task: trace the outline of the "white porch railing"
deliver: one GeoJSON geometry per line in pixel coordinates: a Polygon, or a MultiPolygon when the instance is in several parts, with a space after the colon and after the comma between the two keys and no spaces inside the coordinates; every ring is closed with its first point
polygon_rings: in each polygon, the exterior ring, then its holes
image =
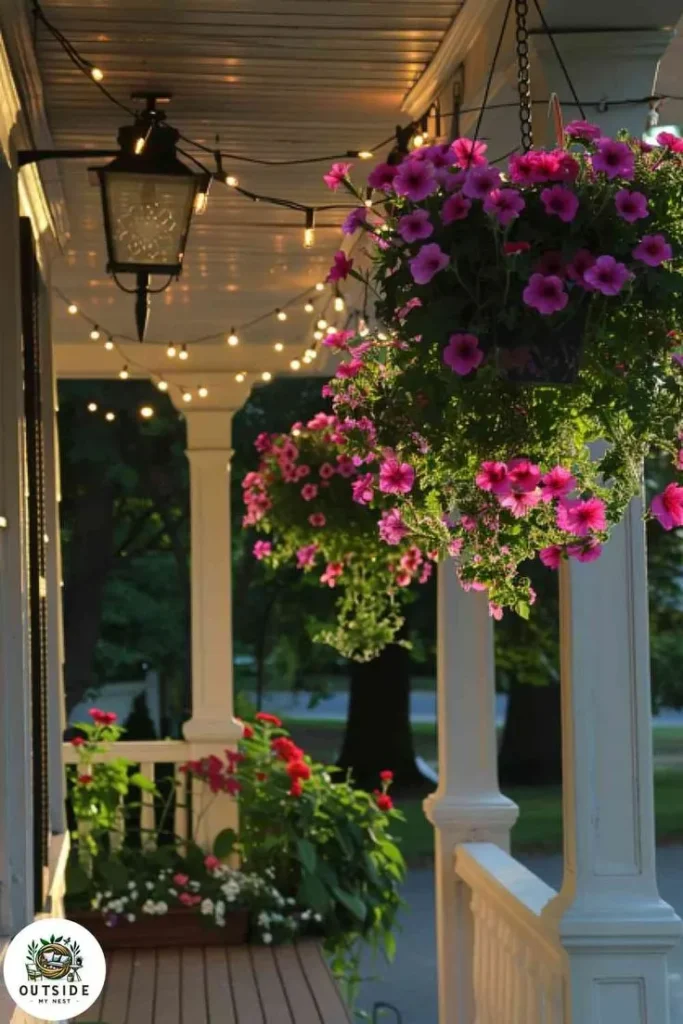
{"type": "Polygon", "coordinates": [[[496,845],[489,843],[466,843],[456,847],[455,876],[471,890],[472,929],[474,938],[472,969],[472,1003],[476,1024],[566,1024],[564,1007],[567,978],[567,958],[556,933],[543,921],[542,910],[557,893],[496,845]]]}

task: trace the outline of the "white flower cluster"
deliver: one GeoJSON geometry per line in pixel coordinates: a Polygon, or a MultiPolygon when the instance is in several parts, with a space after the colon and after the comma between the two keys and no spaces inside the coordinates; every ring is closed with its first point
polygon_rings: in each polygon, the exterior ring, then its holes
{"type": "Polygon", "coordinates": [[[142,905],[142,913],[150,915],[165,915],[168,911],[168,904],[163,901],[156,901],[149,899],[142,905]]]}

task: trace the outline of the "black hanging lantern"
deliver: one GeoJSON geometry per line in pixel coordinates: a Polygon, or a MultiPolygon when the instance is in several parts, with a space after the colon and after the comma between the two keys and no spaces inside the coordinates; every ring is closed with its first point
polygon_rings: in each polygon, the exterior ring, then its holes
{"type": "Polygon", "coordinates": [[[164,114],[156,108],[157,97],[147,96],[147,109],[132,125],[123,126],[118,133],[120,152],[107,166],[94,168],[101,189],[108,260],[107,268],[122,289],[136,294],[136,323],[139,340],[143,341],[149,313],[149,295],[162,290],[181,274],[190,224],[197,194],[205,178],[193,172],[176,157],[177,131],[164,123],[164,114]],[[134,289],[123,288],[116,275],[126,273],[136,274],[137,281],[134,289]],[[169,279],[162,288],[150,290],[149,281],[152,274],[168,275],[169,279]]]}

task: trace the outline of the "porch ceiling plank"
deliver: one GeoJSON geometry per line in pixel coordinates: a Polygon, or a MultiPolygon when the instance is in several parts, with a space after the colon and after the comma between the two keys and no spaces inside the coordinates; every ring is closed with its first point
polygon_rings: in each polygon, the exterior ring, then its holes
{"type": "Polygon", "coordinates": [[[182,1024],[209,1024],[207,1015],[205,973],[203,951],[198,948],[184,948],[181,953],[181,1018],[182,1024]]]}
{"type": "Polygon", "coordinates": [[[307,980],[319,1009],[323,1021],[327,1024],[349,1024],[349,1018],[346,1010],[342,1003],[339,992],[326,963],[323,958],[320,946],[309,942],[297,943],[296,950],[307,980]]]}
{"type": "Polygon", "coordinates": [[[204,953],[206,969],[206,995],[209,1018],[210,1022],[219,1021],[223,1024],[237,1024],[225,950],[217,947],[210,947],[205,949],[204,953]]]}
{"type": "Polygon", "coordinates": [[[133,955],[133,979],[131,987],[128,1014],[126,1024],[150,1024],[153,1020],[157,965],[157,953],[153,950],[146,950],[142,951],[135,951],[133,955]]]}
{"type": "MultiPolygon", "coordinates": [[[[157,964],[154,1015],[152,1024],[181,1024],[180,1009],[180,950],[172,949],[158,949],[157,954],[157,964]]],[[[163,922],[160,920],[160,933],[163,929],[163,922]]],[[[161,933],[159,941],[163,941],[161,933]]]]}
{"type": "Polygon", "coordinates": [[[235,1008],[238,1024],[246,1023],[251,1024],[265,1024],[255,975],[248,947],[233,947],[226,950],[235,1008]]]}
{"type": "Polygon", "coordinates": [[[272,949],[265,947],[252,947],[251,952],[253,968],[257,980],[263,1013],[265,1017],[265,1024],[298,1024],[290,1012],[281,980],[275,962],[272,949]]]}
{"type": "Polygon", "coordinates": [[[291,946],[280,946],[273,951],[288,1003],[295,1015],[296,1024],[327,1024],[326,1020],[320,1015],[315,1001],[312,995],[295,948],[291,946]]]}

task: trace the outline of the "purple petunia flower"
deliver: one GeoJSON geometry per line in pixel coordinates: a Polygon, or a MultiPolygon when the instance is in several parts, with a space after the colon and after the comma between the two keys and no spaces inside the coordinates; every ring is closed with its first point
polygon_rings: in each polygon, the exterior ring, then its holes
{"type": "Polygon", "coordinates": [[[496,217],[501,225],[505,226],[518,217],[526,205],[522,197],[515,189],[493,189],[486,197],[483,205],[485,212],[496,217]]]}
{"type": "Polygon", "coordinates": [[[481,364],[484,358],[484,354],[479,348],[478,338],[474,335],[466,333],[457,333],[450,336],[449,342],[442,354],[443,361],[454,372],[461,376],[465,376],[481,364]]]}
{"type": "Polygon", "coordinates": [[[401,164],[394,180],[393,186],[397,194],[404,196],[415,202],[421,201],[434,192],[438,186],[432,165],[426,161],[409,160],[401,164]]]}
{"type": "Polygon", "coordinates": [[[433,232],[433,226],[430,221],[428,212],[426,210],[418,209],[400,218],[398,222],[398,232],[406,243],[410,243],[428,238],[433,232]]]}
{"type": "Polygon", "coordinates": [[[597,152],[591,156],[593,169],[603,173],[610,179],[617,177],[630,179],[634,176],[635,157],[633,152],[627,144],[607,137],[602,137],[596,142],[597,152]]]}
{"type": "Polygon", "coordinates": [[[639,219],[647,218],[649,215],[648,202],[646,197],[643,193],[626,189],[620,189],[615,196],[615,203],[618,215],[627,222],[632,223],[639,219]]]}
{"type": "Polygon", "coordinates": [[[541,192],[541,199],[547,214],[556,216],[566,223],[573,221],[579,208],[579,200],[575,193],[561,185],[554,185],[553,187],[545,189],[541,192]]]}
{"type": "Polygon", "coordinates": [[[618,294],[632,275],[626,266],[608,254],[599,257],[591,267],[585,271],[583,275],[585,282],[603,294],[612,296],[618,294]]]}
{"type": "Polygon", "coordinates": [[[410,259],[410,268],[414,281],[419,284],[428,284],[434,276],[449,264],[449,258],[435,242],[422,247],[414,258],[410,259]]]}
{"type": "Polygon", "coordinates": [[[672,248],[663,235],[659,234],[655,235],[647,235],[643,237],[638,245],[633,251],[633,257],[648,265],[654,267],[658,266],[663,262],[672,258],[673,252],[672,248]]]}
{"type": "Polygon", "coordinates": [[[491,167],[478,167],[468,172],[463,187],[463,192],[465,196],[474,199],[485,199],[488,194],[495,189],[499,188],[501,184],[501,176],[499,171],[491,167]]]}
{"type": "Polygon", "coordinates": [[[527,286],[523,292],[523,299],[526,304],[536,309],[543,315],[550,315],[565,308],[568,301],[568,296],[562,280],[554,275],[544,275],[536,273],[531,276],[527,286]]]}

